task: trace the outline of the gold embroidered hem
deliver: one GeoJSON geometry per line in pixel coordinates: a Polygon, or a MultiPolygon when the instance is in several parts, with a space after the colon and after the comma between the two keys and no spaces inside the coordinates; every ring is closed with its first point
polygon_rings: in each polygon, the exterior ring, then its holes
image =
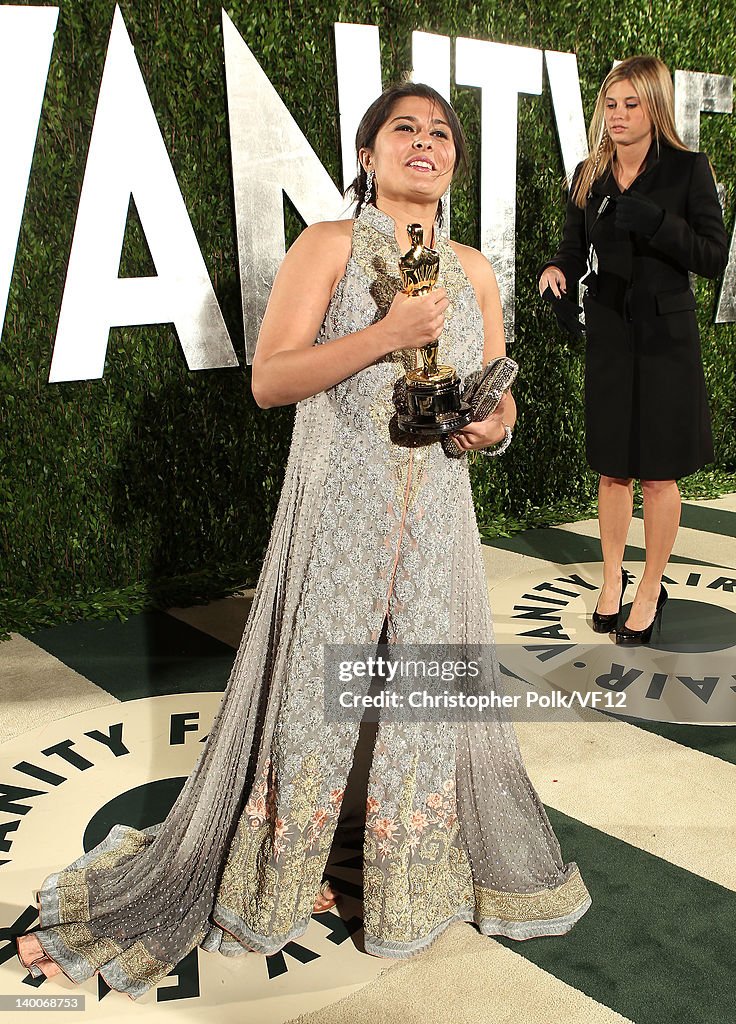
{"type": "Polygon", "coordinates": [[[529,921],[553,919],[561,916],[580,906],[590,896],[580,874],[576,868],[563,884],[553,889],[546,888],[537,892],[523,893],[504,892],[475,886],[476,909],[480,918],[491,918],[508,921],[529,921]]]}
{"type": "Polygon", "coordinates": [[[53,917],[55,923],[83,921],[89,918],[89,890],[87,882],[87,871],[92,870],[99,871],[117,866],[152,843],[150,837],[133,829],[127,829],[116,826],[118,830],[113,840],[113,830],[108,837],[110,841],[90,852],[89,859],[85,859],[83,868],[70,867],[54,876],[54,896],[50,898],[47,885],[39,894],[42,917],[53,917]]]}
{"type": "MultiPolygon", "coordinates": [[[[530,893],[516,893],[496,891],[475,885],[471,898],[437,923],[428,932],[403,940],[396,935],[390,937],[374,935],[366,922],[364,945],[367,952],[389,958],[402,958],[415,955],[426,949],[448,926],[457,921],[474,922],[482,933],[489,936],[498,935],[518,940],[565,934],[584,915],[591,905],[591,898],[576,866],[570,865],[569,876],[562,885],[530,893]]],[[[424,895],[429,899],[435,894],[429,889],[424,895]]]]}
{"type": "Polygon", "coordinates": [[[591,905],[591,899],[577,866],[568,864],[569,876],[560,886],[529,893],[502,892],[475,886],[476,909],[475,920],[484,935],[503,935],[510,938],[523,939],[547,935],[562,934],[569,930],[591,905]]]}

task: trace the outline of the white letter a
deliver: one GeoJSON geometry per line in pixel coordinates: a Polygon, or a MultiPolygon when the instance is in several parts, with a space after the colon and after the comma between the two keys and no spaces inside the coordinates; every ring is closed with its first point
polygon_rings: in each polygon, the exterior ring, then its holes
{"type": "Polygon", "coordinates": [[[94,123],[70,257],[50,375],[51,382],[102,377],[110,326],[174,323],[190,370],[238,365],[236,357],[119,9],[116,5],[94,123]],[[118,273],[131,193],[134,199],[157,274],[151,277],[119,278],[118,273]]]}

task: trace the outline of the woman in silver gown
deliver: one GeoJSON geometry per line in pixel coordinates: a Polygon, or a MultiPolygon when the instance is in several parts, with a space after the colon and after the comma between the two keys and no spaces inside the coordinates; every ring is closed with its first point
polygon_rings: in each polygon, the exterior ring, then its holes
{"type": "MultiPolygon", "coordinates": [[[[388,89],[365,114],[357,138],[361,208],[356,219],[313,225],[294,244],[276,278],[253,366],[253,392],[260,406],[298,403],[282,494],[252,607],[224,697],[199,760],[164,823],[143,832],[118,824],[100,845],[45,881],[38,894],[41,928],[19,939],[19,956],[36,977],[60,970],[79,983],[99,971],[107,984],[136,998],[160,981],[194,946],[228,955],[275,952],[308,928],[336,826],[359,727],[356,721],[325,722],[323,645],[376,642],[385,624],[389,643],[491,644],[494,636],[466,459],[449,459],[438,442],[415,447],[395,442],[389,429],[395,381],[416,361],[418,348],[439,338],[441,356],[464,376],[504,351],[501,309],[493,271],[479,252],[444,238],[434,221],[465,146],[451,106],[426,86],[405,84],[388,89]],[[409,247],[409,223],[420,223],[440,256],[440,286],[424,297],[402,294],[397,259],[409,247]]],[[[473,921],[483,933],[521,939],[565,932],[585,913],[591,901],[575,863],[565,864],[546,813],[526,774],[512,726],[493,717],[477,722],[380,722],[368,783],[364,853],[365,949],[388,958],[420,953],[452,921],[473,921]]],[[[503,439],[516,414],[510,396],[493,416],[455,435],[464,451],[488,448],[503,439]]]]}

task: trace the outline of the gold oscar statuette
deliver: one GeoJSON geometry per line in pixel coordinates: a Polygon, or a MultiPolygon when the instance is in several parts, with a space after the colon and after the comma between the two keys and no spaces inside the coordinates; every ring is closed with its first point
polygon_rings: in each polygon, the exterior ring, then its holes
{"type": "MultiPolygon", "coordinates": [[[[472,413],[469,405],[460,399],[460,381],[454,368],[448,365],[438,365],[438,339],[419,349],[422,366],[407,372],[405,378],[405,407],[398,412],[398,427],[405,432],[426,437],[439,436],[459,430],[471,421],[472,413]]],[[[412,244],[410,250],[398,260],[404,293],[410,296],[425,295],[433,289],[439,277],[439,253],[423,244],[423,227],[418,224],[411,224],[406,227],[412,244]]]]}

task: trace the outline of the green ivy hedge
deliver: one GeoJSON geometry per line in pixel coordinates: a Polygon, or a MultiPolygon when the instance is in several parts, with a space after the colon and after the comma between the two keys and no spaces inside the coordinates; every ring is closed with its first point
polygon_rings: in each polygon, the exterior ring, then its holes
{"type": "MultiPolygon", "coordinates": [[[[114,8],[113,0],[63,0],[0,351],[0,421],[5,439],[0,455],[0,625],[21,628],[80,615],[125,613],[152,603],[175,604],[223,594],[255,578],[267,539],[289,443],[293,410],[259,411],[249,392],[249,368],[189,373],[173,329],[167,326],[112,330],[104,380],[48,385],[48,369],[94,112],[114,8]]],[[[543,10],[521,0],[414,2],[272,0],[269,4],[240,0],[226,9],[336,182],[340,180],[336,81],[332,25],[336,20],[379,25],[385,83],[409,69],[412,29],[577,52],[586,113],[613,58],[635,52],[655,52],[673,67],[733,74],[736,34],[727,0],[714,0],[706,10],[682,1],[561,2],[543,10]]],[[[478,519],[486,536],[589,512],[596,481],[583,462],[582,349],[562,335],[537,298],[534,268],[555,246],[563,219],[562,169],[548,88],[541,95],[520,100],[517,265],[517,337],[512,353],[523,366],[516,394],[521,418],[511,458],[481,461],[473,470],[478,519]]],[[[120,5],[235,348],[243,352],[219,4],[205,0],[171,0],[138,5],[126,0],[120,5]]],[[[735,485],[733,325],[713,325],[714,284],[700,282],[698,301],[717,446],[717,467],[686,482],[692,495],[735,485]]],[[[453,233],[460,241],[477,245],[480,100],[477,90],[458,89],[453,98],[469,137],[475,170],[470,182],[453,192],[453,233]]],[[[724,115],[702,116],[702,142],[726,187],[728,228],[733,225],[735,119],[724,115]]],[[[154,272],[133,205],[120,274],[137,275],[154,272]]],[[[301,226],[287,204],[287,232],[292,240],[301,226]]]]}

